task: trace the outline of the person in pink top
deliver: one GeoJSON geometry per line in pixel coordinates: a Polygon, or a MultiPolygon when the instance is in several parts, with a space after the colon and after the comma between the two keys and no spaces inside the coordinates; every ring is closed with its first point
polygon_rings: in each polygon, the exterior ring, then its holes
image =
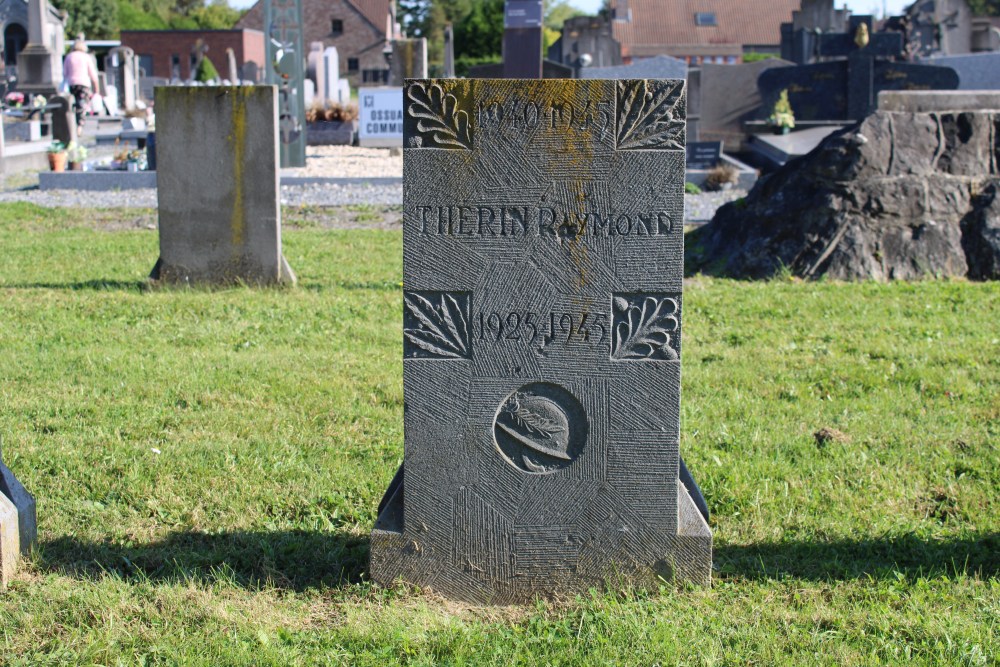
{"type": "Polygon", "coordinates": [[[87,53],[87,47],[83,39],[77,38],[74,43],[72,50],[66,56],[64,62],[64,78],[75,100],[75,109],[78,134],[82,134],[84,113],[89,110],[90,100],[94,92],[98,87],[98,78],[93,59],[87,53]]]}

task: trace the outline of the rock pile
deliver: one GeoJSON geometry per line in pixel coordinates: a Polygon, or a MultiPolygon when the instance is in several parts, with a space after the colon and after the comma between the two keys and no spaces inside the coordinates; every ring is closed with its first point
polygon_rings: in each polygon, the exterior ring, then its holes
{"type": "Polygon", "coordinates": [[[761,180],[745,199],[722,207],[711,223],[689,235],[689,269],[742,278],[765,278],[785,268],[803,278],[827,277],[844,280],[915,279],[930,276],[964,276],[979,280],[1000,278],[1000,113],[982,112],[929,113],[893,113],[880,111],[827,139],[811,153],[789,163],[769,177],[761,180]]]}

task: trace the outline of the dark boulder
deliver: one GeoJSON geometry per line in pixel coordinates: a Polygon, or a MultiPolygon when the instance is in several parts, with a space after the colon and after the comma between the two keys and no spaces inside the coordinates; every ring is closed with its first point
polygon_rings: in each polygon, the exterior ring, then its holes
{"type": "Polygon", "coordinates": [[[855,125],[831,136],[809,154],[791,162],[758,184],[745,199],[722,206],[711,223],[689,235],[689,269],[742,278],[767,278],[784,268],[803,278],[828,277],[843,280],[915,279],[928,276],[967,276],[976,279],[1000,278],[1000,199],[997,195],[998,163],[1000,159],[1000,115],[987,112],[939,113],[899,113],[877,112],[855,125]]]}

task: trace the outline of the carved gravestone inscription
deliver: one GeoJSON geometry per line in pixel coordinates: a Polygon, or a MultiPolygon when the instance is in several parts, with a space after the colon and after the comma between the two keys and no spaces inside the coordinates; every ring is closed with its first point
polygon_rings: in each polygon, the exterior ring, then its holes
{"type": "Polygon", "coordinates": [[[654,587],[661,578],[708,582],[711,568],[711,533],[679,476],[680,357],[682,348],[683,192],[685,165],[685,90],[680,80],[409,80],[404,89],[404,267],[403,320],[405,461],[382,501],[371,544],[371,575],[383,584],[401,579],[461,600],[492,603],[525,601],[537,595],[570,594],[607,582],[654,587]]]}

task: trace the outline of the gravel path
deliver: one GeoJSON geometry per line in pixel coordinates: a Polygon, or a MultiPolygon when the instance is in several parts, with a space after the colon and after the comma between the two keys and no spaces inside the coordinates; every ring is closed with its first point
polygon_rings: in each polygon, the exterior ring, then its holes
{"type": "MultiPolygon", "coordinates": [[[[282,176],[317,178],[402,178],[402,152],[394,155],[390,149],[364,148],[345,146],[320,146],[307,148],[307,167],[281,170],[282,176]]],[[[29,186],[37,183],[37,176],[26,173],[3,180],[0,202],[25,201],[46,207],[133,208],[155,208],[157,204],[155,189],[145,189],[99,192],[60,190],[44,192],[29,186]]],[[[283,205],[293,207],[332,207],[366,205],[381,207],[402,205],[402,184],[373,184],[311,183],[303,185],[281,186],[281,201],[283,205]]],[[[746,195],[744,191],[729,191],[685,196],[686,222],[700,224],[710,220],[720,205],[746,195]]],[[[113,147],[91,146],[91,158],[109,157],[113,147]]]]}

